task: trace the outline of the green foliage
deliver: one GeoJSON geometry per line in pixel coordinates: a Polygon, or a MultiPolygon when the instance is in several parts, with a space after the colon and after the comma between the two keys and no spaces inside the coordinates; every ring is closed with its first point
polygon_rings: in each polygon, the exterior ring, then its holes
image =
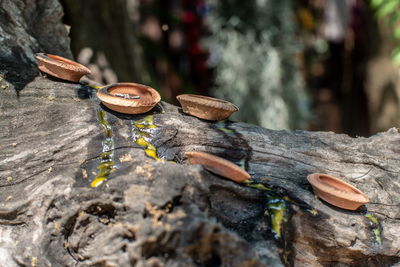
{"type": "Polygon", "coordinates": [[[384,1],[379,1],[381,2],[380,4],[376,6],[377,10],[377,13],[378,17],[384,17],[391,14],[391,13],[395,12],[399,3],[399,1],[397,0],[386,0],[384,1]]]}
{"type": "Polygon", "coordinates": [[[300,54],[302,46],[296,42],[294,14],[291,0],[276,1],[272,0],[252,0],[248,1],[234,0],[209,0],[214,12],[208,18],[207,24],[212,33],[206,42],[212,52],[210,62],[215,65],[216,85],[213,89],[213,94],[221,98],[229,100],[240,107],[240,111],[233,115],[236,119],[274,129],[304,128],[308,118],[308,99],[304,89],[304,85],[295,56],[300,54]]]}
{"type": "Polygon", "coordinates": [[[376,16],[385,23],[388,28],[391,29],[391,33],[396,43],[397,47],[393,50],[392,54],[392,58],[395,64],[400,65],[400,43],[399,45],[400,37],[400,0],[371,0],[370,4],[372,8],[376,10],[376,16]]]}
{"type": "Polygon", "coordinates": [[[392,54],[392,58],[395,64],[400,65],[400,47],[396,47],[393,51],[392,54]]]}

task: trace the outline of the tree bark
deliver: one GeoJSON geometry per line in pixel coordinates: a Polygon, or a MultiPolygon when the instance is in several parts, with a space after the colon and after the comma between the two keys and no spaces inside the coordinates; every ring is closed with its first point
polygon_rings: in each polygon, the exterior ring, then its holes
{"type": "Polygon", "coordinates": [[[72,40],[71,44],[71,48],[74,54],[81,63],[89,66],[92,71],[91,78],[100,83],[114,83],[118,81],[128,81],[133,80],[139,82],[149,82],[149,75],[143,61],[143,51],[138,39],[139,27],[138,0],[116,0],[112,1],[104,0],[90,0],[84,1],[60,0],[64,7],[66,15],[65,20],[71,26],[70,35],[72,40]]]}
{"type": "MultiPolygon", "coordinates": [[[[239,122],[208,122],[183,114],[179,108],[165,103],[159,104],[152,112],[142,115],[125,115],[113,112],[100,104],[93,87],[83,84],[66,83],[50,77],[36,77],[21,88],[17,76],[4,76],[0,85],[0,148],[0,266],[251,266],[394,266],[400,262],[400,196],[400,167],[399,130],[395,128],[368,138],[356,138],[324,132],[290,131],[275,131],[239,122]],[[346,211],[332,206],[314,197],[305,176],[314,172],[322,172],[341,177],[366,193],[371,201],[364,210],[346,211]],[[251,183],[238,184],[212,174],[199,165],[187,166],[184,152],[193,150],[210,152],[242,165],[252,175],[251,183]],[[91,187],[93,181],[107,178],[97,187],[91,187]]],[[[0,72],[20,70],[38,74],[35,66],[14,64],[21,57],[33,58],[33,51],[21,49],[21,53],[13,54],[7,62],[2,62],[0,72]]],[[[9,45],[3,40],[0,47],[9,45]]]]}
{"type": "Polygon", "coordinates": [[[61,5],[55,0],[45,0],[41,1],[35,0],[17,0],[13,1],[7,0],[3,0],[0,4],[0,79],[5,79],[14,83],[16,90],[22,90],[27,83],[37,76],[38,71],[35,67],[34,53],[42,51],[68,57],[72,56],[69,46],[69,39],[67,35],[67,31],[64,26],[60,21],[63,14],[61,5]]]}

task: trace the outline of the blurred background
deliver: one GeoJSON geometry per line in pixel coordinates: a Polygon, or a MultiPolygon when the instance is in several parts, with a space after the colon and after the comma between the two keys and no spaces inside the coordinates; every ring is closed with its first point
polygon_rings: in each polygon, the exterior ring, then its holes
{"type": "Polygon", "coordinates": [[[71,47],[76,59],[91,68],[93,73],[91,78],[103,84],[126,81],[144,83],[157,89],[165,101],[176,104],[176,95],[184,93],[193,93],[213,96],[231,101],[241,108],[233,119],[255,124],[274,129],[301,129],[330,131],[357,136],[368,136],[391,127],[400,127],[400,86],[399,82],[400,44],[400,0],[247,0],[87,0],[83,1],[61,0],[65,13],[64,22],[70,31],[71,47]]]}

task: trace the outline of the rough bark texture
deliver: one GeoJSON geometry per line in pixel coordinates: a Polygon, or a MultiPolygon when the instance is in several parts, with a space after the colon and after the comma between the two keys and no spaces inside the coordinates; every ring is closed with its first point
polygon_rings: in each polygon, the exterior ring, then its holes
{"type": "Polygon", "coordinates": [[[87,65],[92,71],[91,79],[101,83],[114,83],[118,81],[126,81],[149,82],[149,74],[143,62],[143,53],[138,36],[139,28],[138,0],[88,0],[84,1],[66,0],[62,0],[66,15],[65,21],[71,25],[70,35],[72,40],[71,45],[71,49],[81,63],[87,65]]]}
{"type": "MultiPolygon", "coordinates": [[[[250,266],[393,266],[400,261],[400,198],[398,193],[400,189],[400,133],[395,128],[368,138],[352,138],[332,133],[299,131],[275,131],[239,122],[209,122],[185,115],[176,107],[164,103],[155,108],[153,112],[140,116],[131,116],[114,113],[101,105],[94,94],[95,89],[87,85],[67,83],[51,78],[37,77],[21,90],[18,76],[4,76],[0,85],[0,266],[250,266]],[[363,210],[351,212],[338,209],[315,198],[305,177],[311,172],[324,172],[342,177],[365,192],[372,200],[363,210]],[[201,167],[187,165],[183,153],[190,150],[206,151],[232,160],[247,169],[252,176],[252,184],[237,184],[214,175],[201,167]],[[108,177],[100,186],[93,188],[89,185],[97,177],[108,177]]],[[[26,55],[18,52],[18,57],[1,65],[0,72],[16,73],[20,70],[36,73],[35,66],[13,64],[26,55]]],[[[33,51],[25,51],[31,59],[33,51]]]]}
{"type": "Polygon", "coordinates": [[[69,39],[67,36],[67,31],[64,26],[60,21],[63,14],[61,5],[55,0],[2,0],[0,3],[0,77],[5,78],[12,79],[17,90],[21,89],[38,74],[35,65],[34,53],[44,51],[64,56],[71,57],[71,53],[69,47],[69,39]]]}

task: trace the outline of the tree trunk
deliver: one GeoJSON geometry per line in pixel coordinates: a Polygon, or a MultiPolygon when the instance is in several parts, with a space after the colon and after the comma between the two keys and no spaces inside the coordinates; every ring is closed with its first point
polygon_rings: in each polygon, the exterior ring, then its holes
{"type": "Polygon", "coordinates": [[[97,82],[106,83],[114,83],[118,81],[128,81],[133,80],[139,82],[149,82],[149,76],[143,63],[142,56],[143,51],[138,39],[139,26],[138,9],[137,11],[138,0],[116,0],[112,1],[104,0],[88,0],[84,1],[66,0],[61,0],[66,12],[66,22],[71,26],[70,35],[72,40],[71,45],[71,49],[81,63],[88,65],[92,71],[91,78],[97,82]]]}
{"type": "MultiPolygon", "coordinates": [[[[21,87],[20,77],[4,75],[0,87],[1,115],[0,148],[0,266],[282,266],[393,266],[400,261],[400,196],[400,169],[399,130],[394,128],[369,138],[353,138],[332,133],[299,131],[275,131],[243,123],[230,121],[208,122],[183,114],[179,108],[163,103],[146,115],[125,115],[113,112],[101,105],[95,95],[95,89],[87,85],[68,83],[48,77],[36,77],[21,87]],[[322,172],[341,177],[366,193],[371,201],[363,211],[346,211],[332,206],[314,197],[305,176],[314,172],[322,172]],[[235,162],[247,170],[252,176],[251,182],[239,184],[226,180],[207,171],[199,165],[188,166],[183,152],[193,150],[210,152],[235,162]],[[91,187],[94,181],[99,181],[99,186],[91,187]]],[[[38,73],[32,64],[19,64],[21,57],[32,63],[33,51],[1,39],[1,49],[20,47],[1,64],[0,73],[38,73]]],[[[16,17],[14,10],[4,7],[12,2],[7,0],[0,3],[0,11],[16,17]]],[[[49,14],[50,8],[56,1],[50,1],[34,14],[49,14]]],[[[24,37],[31,31],[14,31],[14,40],[24,37]]],[[[37,46],[49,37],[43,36],[31,41],[37,46]]],[[[53,48],[60,47],[67,41],[65,34],[53,48]]],[[[4,33],[9,25],[2,20],[0,28],[4,33]]],[[[58,21],[53,27],[63,26],[58,21]]],[[[36,2],[25,0],[24,4],[36,2]]]]}

